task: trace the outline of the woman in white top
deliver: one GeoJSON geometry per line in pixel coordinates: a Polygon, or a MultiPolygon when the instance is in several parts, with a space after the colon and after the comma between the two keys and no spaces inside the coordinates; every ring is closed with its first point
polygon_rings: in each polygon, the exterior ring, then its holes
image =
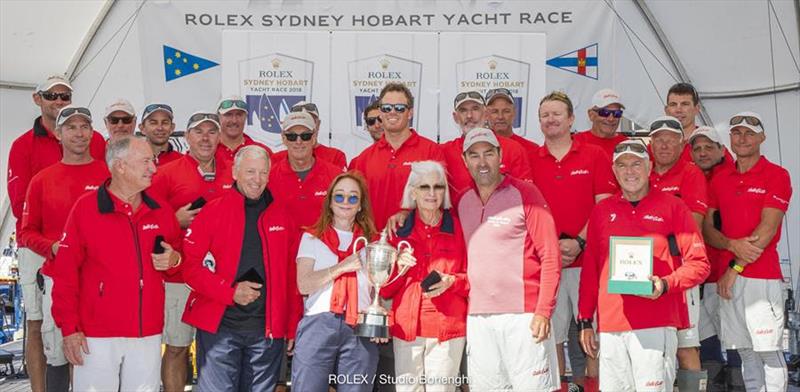
{"type": "Polygon", "coordinates": [[[359,310],[366,310],[370,303],[370,286],[367,278],[362,270],[359,255],[353,253],[353,243],[360,235],[372,240],[376,234],[365,181],[358,173],[345,173],[336,177],[328,189],[319,220],[303,234],[297,257],[297,282],[300,293],[304,296],[304,315],[298,326],[292,369],[292,388],[301,391],[327,391],[329,383],[336,382],[338,391],[371,391],[378,358],[378,347],[371,339],[355,336],[354,330],[359,310]]]}

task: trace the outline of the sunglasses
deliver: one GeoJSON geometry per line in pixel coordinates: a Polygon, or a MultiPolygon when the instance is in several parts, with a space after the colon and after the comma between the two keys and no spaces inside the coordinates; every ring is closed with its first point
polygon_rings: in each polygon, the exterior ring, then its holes
{"type": "Polygon", "coordinates": [[[485,103],[484,97],[479,93],[474,91],[470,91],[468,92],[464,92],[457,94],[454,100],[454,106],[458,104],[460,100],[461,101],[467,98],[468,97],[470,98],[479,100],[482,104],[486,104],[485,103]]]}
{"type": "Polygon", "coordinates": [[[296,142],[299,138],[303,141],[309,141],[311,140],[313,136],[313,132],[307,132],[300,134],[288,132],[283,134],[289,142],[296,142]]]}
{"type": "Polygon", "coordinates": [[[44,99],[48,101],[55,101],[56,99],[60,99],[61,101],[70,102],[71,102],[72,93],[69,92],[65,93],[40,92],[39,92],[38,94],[44,99]]]}
{"type": "Polygon", "coordinates": [[[134,117],[132,116],[120,117],[109,116],[105,119],[111,124],[115,125],[121,122],[125,124],[130,124],[134,121],[134,117]]]}
{"type": "Polygon", "coordinates": [[[646,153],[646,146],[641,143],[621,143],[616,145],[613,152],[616,154],[621,153],[627,151],[634,152],[632,153],[642,154],[646,153]]]}
{"type": "Polygon", "coordinates": [[[393,110],[398,113],[403,113],[410,107],[406,104],[384,104],[380,105],[380,111],[384,113],[389,113],[393,110]]]}
{"type": "Polygon", "coordinates": [[[157,110],[165,110],[169,112],[171,115],[173,112],[171,106],[164,104],[151,104],[146,106],[143,112],[144,112],[143,118],[148,116],[148,115],[157,110]]]}
{"type": "Polygon", "coordinates": [[[682,130],[681,124],[674,120],[660,120],[651,124],[650,129],[650,133],[658,129],[665,128],[669,128],[678,130],[682,130]]]}
{"type": "Polygon", "coordinates": [[[488,102],[492,98],[497,95],[501,95],[511,97],[513,97],[513,95],[509,89],[503,88],[496,88],[488,91],[487,91],[486,95],[486,99],[488,102]]]}
{"type": "Polygon", "coordinates": [[[88,108],[80,107],[74,107],[70,108],[64,109],[59,113],[59,119],[63,119],[71,116],[77,113],[82,114],[86,116],[91,117],[91,113],[89,109],[88,108]]]}
{"type": "Polygon", "coordinates": [[[433,185],[427,184],[423,184],[416,187],[423,192],[430,192],[431,190],[432,189],[436,191],[442,191],[446,189],[446,186],[443,184],[437,184],[433,185]]]}
{"type": "Polygon", "coordinates": [[[333,199],[336,203],[340,203],[341,204],[345,202],[347,199],[347,203],[351,205],[355,205],[359,203],[360,197],[356,195],[345,196],[345,195],[340,193],[338,194],[334,194],[333,199]]]}
{"type": "Polygon", "coordinates": [[[612,110],[604,108],[601,108],[593,110],[601,117],[605,117],[604,118],[609,116],[613,114],[614,118],[618,118],[622,117],[623,113],[623,109],[612,110]]]}
{"type": "Polygon", "coordinates": [[[374,126],[376,122],[378,123],[382,123],[382,120],[379,118],[381,117],[367,117],[365,120],[366,124],[369,126],[374,126]]]}
{"type": "Polygon", "coordinates": [[[196,113],[189,118],[189,124],[195,123],[202,120],[212,120],[218,123],[219,123],[219,117],[217,114],[211,113],[196,113]]]}
{"type": "Polygon", "coordinates": [[[218,110],[226,110],[235,107],[246,111],[248,108],[247,103],[241,100],[225,100],[220,103],[218,110]]]}
{"type": "Polygon", "coordinates": [[[290,112],[301,112],[306,111],[318,113],[319,112],[316,104],[312,103],[305,103],[307,104],[293,106],[290,110],[290,112]]]}
{"type": "Polygon", "coordinates": [[[738,125],[744,122],[752,126],[763,127],[762,123],[758,118],[751,116],[735,116],[731,118],[729,125],[731,126],[738,125]]]}

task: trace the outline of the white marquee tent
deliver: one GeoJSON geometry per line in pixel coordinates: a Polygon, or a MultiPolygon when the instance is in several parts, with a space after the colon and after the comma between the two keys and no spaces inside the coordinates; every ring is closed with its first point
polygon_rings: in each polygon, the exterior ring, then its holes
{"type": "MultiPolygon", "coordinates": [[[[0,164],[5,173],[10,143],[30,126],[38,113],[30,97],[36,84],[49,74],[65,73],[75,84],[74,103],[87,105],[96,113],[103,113],[104,106],[117,97],[127,97],[138,109],[153,101],[167,101],[175,106],[179,130],[188,113],[202,107],[211,108],[227,87],[220,85],[227,65],[225,47],[233,31],[274,34],[275,38],[306,32],[330,32],[342,36],[354,30],[359,38],[382,37],[377,45],[389,55],[395,42],[388,33],[403,35],[419,31],[443,35],[433,41],[442,43],[447,33],[545,34],[547,60],[581,49],[595,50],[590,72],[549,64],[533,64],[546,70],[546,84],[536,91],[565,90],[577,101],[576,130],[588,128],[585,114],[592,92],[609,86],[620,92],[627,105],[626,118],[641,125],[661,114],[667,89],[677,81],[689,81],[699,89],[703,104],[702,123],[714,125],[725,135],[725,120],[738,111],[751,110],[764,116],[768,136],[762,151],[769,159],[788,168],[795,189],[779,249],[786,276],[797,279],[800,262],[800,100],[800,4],[795,0],[714,1],[643,0],[553,1],[473,0],[406,1],[238,0],[227,1],[111,0],[2,0],[0,6],[0,164]],[[161,56],[167,45],[222,65],[170,82],[161,56]]],[[[343,148],[351,158],[358,150],[346,141],[354,136],[351,130],[325,131],[324,142],[343,148]]],[[[13,227],[4,180],[0,186],[0,211],[3,245],[13,227]]],[[[449,97],[440,95],[439,81],[448,76],[442,73],[419,93],[434,99],[443,114],[447,114],[449,97]]],[[[439,129],[453,128],[446,116],[420,113],[421,120],[439,129]]],[[[528,138],[541,139],[535,122],[535,104],[529,107],[528,138]]],[[[338,77],[323,65],[316,70],[322,80],[338,77]]],[[[297,50],[306,55],[316,43],[306,39],[297,50]]],[[[340,121],[323,113],[323,129],[340,121]]],[[[330,112],[335,98],[317,99],[330,112]]],[[[280,46],[278,41],[255,42],[255,46],[280,46]]],[[[95,128],[105,133],[104,125],[98,121],[95,128]]],[[[421,51],[422,43],[411,49],[421,51]]],[[[465,42],[459,49],[468,52],[465,42]]]]}

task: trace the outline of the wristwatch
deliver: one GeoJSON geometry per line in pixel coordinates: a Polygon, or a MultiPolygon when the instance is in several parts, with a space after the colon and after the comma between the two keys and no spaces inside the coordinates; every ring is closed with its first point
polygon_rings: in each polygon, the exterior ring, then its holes
{"type": "Polygon", "coordinates": [[[586,319],[578,319],[577,321],[578,329],[579,331],[585,329],[592,329],[593,327],[592,323],[593,319],[592,318],[588,318],[586,319]]]}
{"type": "Polygon", "coordinates": [[[581,252],[582,251],[584,250],[586,245],[586,241],[578,235],[577,234],[574,238],[578,244],[580,248],[581,252]]]}
{"type": "Polygon", "coordinates": [[[731,260],[729,263],[729,267],[738,273],[742,273],[744,271],[744,267],[740,265],[737,264],[735,260],[731,260]]]}

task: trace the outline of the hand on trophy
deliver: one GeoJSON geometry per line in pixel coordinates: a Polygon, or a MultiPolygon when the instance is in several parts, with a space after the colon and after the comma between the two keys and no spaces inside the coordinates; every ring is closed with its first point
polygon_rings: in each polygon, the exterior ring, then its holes
{"type": "Polygon", "coordinates": [[[416,259],[413,255],[413,248],[404,248],[400,253],[397,262],[398,267],[399,266],[400,270],[397,275],[401,276],[404,275],[410,268],[416,265],[416,259]]]}
{"type": "Polygon", "coordinates": [[[340,263],[336,265],[337,270],[338,268],[337,275],[346,273],[353,272],[360,270],[362,266],[359,255],[357,254],[352,254],[346,258],[340,263]]]}

